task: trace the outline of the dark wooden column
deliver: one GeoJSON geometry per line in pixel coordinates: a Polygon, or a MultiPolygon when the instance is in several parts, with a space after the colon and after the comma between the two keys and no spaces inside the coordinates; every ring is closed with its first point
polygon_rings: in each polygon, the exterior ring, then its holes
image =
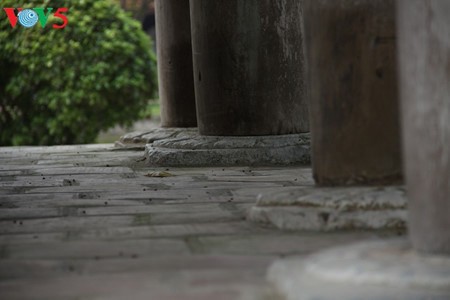
{"type": "Polygon", "coordinates": [[[374,184],[392,183],[401,179],[401,168],[399,116],[396,73],[395,2],[391,0],[305,0],[305,21],[308,55],[311,106],[312,146],[314,176],[319,185],[374,184]]]}
{"type": "Polygon", "coordinates": [[[161,111],[162,127],[194,127],[197,125],[196,118],[195,95],[193,77],[191,36],[190,25],[189,0],[156,0],[156,27],[159,82],[159,91],[161,103],[161,111]]]}
{"type": "Polygon", "coordinates": [[[450,1],[444,0],[401,0],[399,4],[399,39],[401,70],[401,85],[404,138],[405,166],[407,182],[407,188],[410,201],[410,236],[416,249],[425,252],[450,254],[450,1]]]}
{"type": "Polygon", "coordinates": [[[308,132],[309,128],[304,83],[304,59],[302,25],[302,1],[284,0],[261,1],[257,0],[191,0],[191,11],[193,42],[195,82],[199,128],[201,134],[206,135],[233,136],[275,135],[308,132]]]}

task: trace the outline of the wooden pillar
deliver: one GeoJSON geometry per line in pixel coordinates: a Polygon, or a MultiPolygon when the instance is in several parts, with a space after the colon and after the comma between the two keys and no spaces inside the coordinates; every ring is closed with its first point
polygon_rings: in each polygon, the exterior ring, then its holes
{"type": "Polygon", "coordinates": [[[162,127],[193,127],[197,126],[196,117],[195,96],[193,79],[192,50],[190,24],[189,0],[156,0],[156,24],[157,46],[159,85],[159,91],[161,103],[161,111],[162,127]]]}
{"type": "Polygon", "coordinates": [[[193,40],[195,84],[196,89],[199,132],[203,135],[234,136],[276,135],[309,132],[307,100],[305,99],[304,72],[304,59],[302,25],[302,1],[284,0],[261,1],[257,0],[191,0],[191,12],[193,40]]]}
{"type": "Polygon", "coordinates": [[[311,109],[312,152],[314,176],[318,185],[388,184],[401,180],[401,168],[399,116],[396,73],[395,1],[391,0],[305,0],[305,18],[311,109]]]}
{"type": "Polygon", "coordinates": [[[407,189],[410,201],[409,207],[410,211],[410,236],[416,249],[424,252],[450,254],[450,1],[444,0],[401,0],[398,7],[399,19],[399,49],[403,123],[405,163],[405,173],[407,181],[407,189]]]}

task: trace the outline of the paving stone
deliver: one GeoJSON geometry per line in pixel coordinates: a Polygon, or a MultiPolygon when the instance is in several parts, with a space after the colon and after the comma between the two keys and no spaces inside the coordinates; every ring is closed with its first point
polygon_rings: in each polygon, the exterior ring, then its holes
{"type": "Polygon", "coordinates": [[[84,211],[81,211],[82,216],[72,216],[52,218],[32,219],[18,219],[14,220],[0,221],[0,234],[25,233],[55,232],[60,231],[77,231],[86,230],[90,228],[98,229],[113,226],[135,226],[167,224],[187,224],[195,222],[200,223],[223,222],[243,220],[244,217],[222,210],[211,212],[192,212],[170,213],[165,214],[159,213],[141,213],[132,215],[118,216],[94,216],[92,217],[84,216],[84,211]]]}
{"type": "Polygon", "coordinates": [[[50,194],[46,193],[34,194],[33,193],[27,194],[15,194],[4,196],[3,199],[0,195],[0,208],[30,208],[34,207],[39,208],[54,208],[55,206],[59,209],[64,210],[71,207],[88,207],[111,206],[129,206],[146,204],[150,204],[149,198],[146,198],[134,201],[135,200],[122,200],[110,199],[95,193],[58,193],[50,194]]]}
{"type": "Polygon", "coordinates": [[[69,168],[65,167],[55,168],[43,168],[42,167],[34,170],[35,173],[49,176],[54,175],[64,175],[87,174],[122,174],[133,173],[132,169],[125,167],[73,167],[69,168]]]}
{"type": "Polygon", "coordinates": [[[119,273],[82,276],[71,275],[48,279],[49,278],[13,280],[0,283],[0,290],[6,299],[36,299],[40,300],[55,299],[84,299],[88,300],[113,299],[134,299],[138,300],[150,298],[164,300],[172,299],[197,300],[207,300],[214,299],[218,300],[241,299],[252,300],[260,299],[259,294],[264,280],[258,279],[262,272],[249,269],[245,271],[241,270],[233,271],[227,270],[197,271],[193,270],[170,272],[148,272],[119,273]]]}
{"type": "MultiPolygon", "coordinates": [[[[106,207],[102,202],[102,206],[84,207],[69,207],[65,209],[61,209],[60,207],[42,208],[18,208],[7,209],[9,208],[0,209],[0,220],[23,220],[45,218],[51,218],[69,216],[112,216],[129,215],[152,214],[185,213],[190,211],[195,214],[204,213],[208,214],[209,213],[213,214],[221,210],[228,211],[219,203],[189,203],[173,205],[153,204],[149,205],[119,206],[110,206],[106,207]]],[[[233,205],[235,210],[240,210],[232,203],[227,203],[229,206],[233,205]]],[[[248,204],[246,208],[251,207],[248,204]]],[[[241,217],[245,217],[243,213],[241,217]]]]}
{"type": "Polygon", "coordinates": [[[259,195],[288,192],[292,189],[312,189],[313,182],[310,167],[233,167],[197,168],[149,167],[143,160],[143,151],[116,150],[112,145],[87,145],[82,146],[32,147],[0,148],[0,293],[2,299],[180,299],[185,300],[218,299],[264,299],[270,291],[266,290],[265,271],[271,260],[281,256],[298,254],[302,256],[317,250],[364,239],[383,239],[399,233],[395,231],[320,233],[298,232],[281,232],[264,224],[256,224],[243,220],[259,195]],[[154,172],[170,172],[174,177],[161,178],[144,176],[154,172]]]}
{"type": "Polygon", "coordinates": [[[217,256],[181,254],[173,255],[166,254],[155,256],[148,256],[143,259],[133,257],[126,253],[122,253],[121,257],[115,258],[111,258],[63,259],[59,260],[55,259],[4,259],[0,261],[0,280],[5,279],[9,280],[13,279],[46,277],[51,278],[71,273],[82,274],[100,274],[132,272],[158,271],[177,271],[181,269],[198,270],[245,270],[249,269],[258,270],[262,273],[269,267],[275,256],[250,256],[225,255],[217,256]]]}
{"type": "Polygon", "coordinates": [[[237,235],[229,236],[223,236],[193,237],[188,239],[188,244],[194,253],[219,254],[254,255],[273,255],[277,254],[281,256],[294,255],[302,254],[303,255],[309,254],[315,251],[337,245],[365,239],[377,239],[381,236],[391,236],[397,234],[394,232],[374,233],[352,232],[343,233],[325,234],[318,235],[313,233],[293,234],[280,234],[248,235],[241,236],[237,235]]]}
{"type": "Polygon", "coordinates": [[[190,251],[182,239],[148,239],[134,240],[130,239],[125,242],[119,241],[87,241],[73,240],[61,242],[51,242],[41,243],[38,241],[34,241],[26,243],[1,245],[1,259],[71,259],[88,258],[92,259],[113,258],[119,258],[126,255],[128,257],[134,258],[166,254],[188,254],[190,251]]]}
{"type": "Polygon", "coordinates": [[[6,235],[6,234],[0,236],[0,244],[7,245],[19,243],[27,243],[31,241],[38,242],[49,242],[75,240],[85,241],[96,240],[121,240],[151,238],[178,238],[209,235],[207,236],[231,235],[238,234],[242,235],[261,234],[267,232],[267,229],[261,228],[255,228],[245,221],[234,221],[230,222],[175,224],[143,226],[114,227],[96,228],[91,228],[81,231],[77,231],[39,232],[6,235]]]}

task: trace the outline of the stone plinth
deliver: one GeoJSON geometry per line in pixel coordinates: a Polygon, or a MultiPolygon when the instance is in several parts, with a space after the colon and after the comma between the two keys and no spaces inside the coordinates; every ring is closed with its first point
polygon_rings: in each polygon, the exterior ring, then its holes
{"type": "Polygon", "coordinates": [[[368,229],[402,229],[406,228],[407,213],[406,209],[407,203],[403,187],[349,187],[337,188],[291,187],[260,195],[256,205],[251,208],[248,217],[253,222],[269,224],[283,230],[307,230],[322,231],[368,229]]]}
{"type": "Polygon", "coordinates": [[[180,138],[160,140],[146,146],[146,155],[148,164],[155,166],[182,166],[189,167],[212,166],[254,166],[287,165],[310,164],[310,134],[299,134],[272,136],[257,136],[243,137],[203,136],[195,135],[180,138]]]}

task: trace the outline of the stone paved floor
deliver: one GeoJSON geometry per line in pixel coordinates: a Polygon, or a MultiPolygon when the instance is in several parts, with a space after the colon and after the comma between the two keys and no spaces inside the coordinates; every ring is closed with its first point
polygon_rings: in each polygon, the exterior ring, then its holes
{"type": "Polygon", "coordinates": [[[112,151],[112,145],[0,148],[0,298],[5,299],[213,299],[269,299],[265,277],[266,269],[277,256],[303,255],[332,246],[360,240],[389,237],[393,232],[376,232],[304,233],[282,232],[245,221],[247,209],[252,206],[259,194],[284,187],[313,185],[310,168],[238,168],[156,169],[142,165],[143,152],[123,151],[112,151]]]}

